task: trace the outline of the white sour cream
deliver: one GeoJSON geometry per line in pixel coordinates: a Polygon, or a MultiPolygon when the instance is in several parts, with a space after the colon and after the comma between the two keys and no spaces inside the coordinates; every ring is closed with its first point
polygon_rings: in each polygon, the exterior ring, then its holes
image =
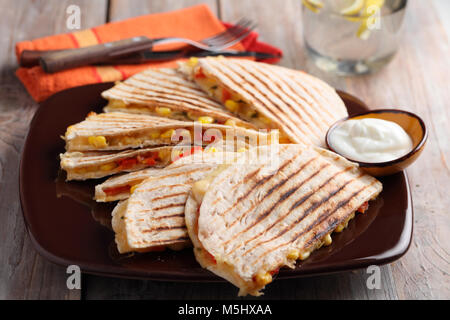
{"type": "Polygon", "coordinates": [[[376,163],[388,161],[396,159],[406,154],[412,150],[413,144],[411,137],[407,134],[401,126],[391,121],[372,118],[366,118],[362,119],[345,121],[333,130],[329,137],[329,144],[336,152],[350,159],[363,162],[376,163]]]}

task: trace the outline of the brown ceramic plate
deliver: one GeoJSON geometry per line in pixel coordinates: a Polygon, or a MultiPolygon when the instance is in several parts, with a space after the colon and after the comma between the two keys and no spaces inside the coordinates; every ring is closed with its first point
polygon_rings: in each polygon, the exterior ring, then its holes
{"type": "MultiPolygon", "coordinates": [[[[118,254],[114,241],[114,235],[110,227],[110,213],[114,204],[99,204],[92,200],[94,186],[94,182],[64,182],[65,176],[59,170],[59,153],[64,152],[64,143],[60,136],[64,134],[67,126],[80,121],[92,110],[100,112],[105,102],[100,96],[101,92],[111,87],[111,83],[78,87],[64,91],[53,96],[43,103],[37,112],[31,124],[22,155],[20,171],[20,193],[23,212],[29,234],[38,252],[52,262],[65,266],[73,264],[79,265],[84,272],[108,276],[177,281],[224,281],[218,277],[200,267],[196,262],[191,249],[175,252],[148,253],[129,256],[118,254]]],[[[397,259],[407,251],[411,240],[413,218],[411,198],[406,172],[402,172],[382,179],[384,189],[377,200],[371,203],[368,212],[353,219],[345,231],[334,235],[332,245],[316,251],[305,261],[292,270],[288,269],[280,271],[278,278],[286,278],[360,268],[375,264],[384,264],[397,259]]],[[[359,113],[368,110],[364,103],[348,94],[340,92],[350,114],[359,113]]]]}

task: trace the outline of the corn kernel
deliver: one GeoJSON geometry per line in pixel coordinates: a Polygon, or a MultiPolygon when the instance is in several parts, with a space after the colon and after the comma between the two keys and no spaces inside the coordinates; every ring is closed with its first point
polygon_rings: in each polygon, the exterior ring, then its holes
{"type": "Polygon", "coordinates": [[[324,237],[323,242],[324,240],[324,245],[327,246],[331,245],[332,241],[331,235],[329,234],[328,234],[324,237]]]}
{"type": "Polygon", "coordinates": [[[121,142],[123,143],[121,144],[130,144],[132,145],[139,144],[142,142],[139,139],[131,137],[123,137],[121,142]]]}
{"type": "Polygon", "coordinates": [[[124,108],[126,107],[126,103],[124,102],[125,101],[117,100],[114,99],[109,101],[107,107],[114,108],[124,108]]]}
{"type": "Polygon", "coordinates": [[[87,168],[81,167],[83,168],[80,168],[74,169],[74,172],[79,174],[83,174],[88,172],[87,168]]]}
{"type": "Polygon", "coordinates": [[[231,126],[236,126],[236,121],[232,119],[228,119],[224,124],[224,125],[231,126]]]}
{"type": "Polygon", "coordinates": [[[164,107],[156,107],[155,110],[158,115],[165,116],[169,116],[171,113],[172,112],[170,108],[164,107]]]}
{"type": "Polygon", "coordinates": [[[297,260],[299,256],[299,251],[296,249],[291,250],[287,255],[287,258],[291,260],[297,260]]]}
{"type": "Polygon", "coordinates": [[[97,148],[102,148],[107,146],[106,138],[103,136],[91,136],[89,137],[88,138],[88,143],[93,146],[97,148]]]}
{"type": "Polygon", "coordinates": [[[310,252],[308,251],[304,251],[306,252],[302,252],[299,256],[300,260],[304,260],[308,258],[310,256],[310,252]]]}
{"type": "Polygon", "coordinates": [[[334,231],[338,233],[343,231],[344,227],[344,224],[339,224],[341,225],[338,225],[336,229],[334,231]]]}
{"type": "Polygon", "coordinates": [[[137,184],[133,186],[130,188],[130,194],[133,194],[136,189],[139,185],[137,184]]]}
{"type": "Polygon", "coordinates": [[[250,109],[246,112],[246,116],[249,118],[256,118],[258,115],[257,111],[250,109]]]}
{"type": "Polygon", "coordinates": [[[268,273],[259,273],[255,276],[255,280],[257,284],[263,286],[271,282],[272,281],[272,277],[270,273],[266,272],[268,273]]]}
{"type": "Polygon", "coordinates": [[[164,132],[159,136],[164,139],[167,138],[171,138],[175,131],[174,129],[169,129],[171,130],[168,130],[164,132]]]}
{"type": "Polygon", "coordinates": [[[225,104],[226,107],[229,111],[234,112],[238,109],[238,103],[232,100],[227,100],[226,99],[225,104]]]}
{"type": "Polygon", "coordinates": [[[150,138],[152,139],[156,139],[160,137],[160,132],[158,131],[154,131],[156,132],[151,132],[150,134],[150,138]]]}
{"type": "Polygon", "coordinates": [[[159,159],[165,160],[168,155],[169,152],[167,151],[169,150],[163,149],[159,151],[158,154],[159,159]]]}
{"type": "Polygon", "coordinates": [[[214,122],[214,118],[213,118],[209,116],[202,116],[198,118],[197,121],[203,124],[210,124],[214,122]]]}
{"type": "Polygon", "coordinates": [[[206,152],[211,153],[217,152],[217,149],[215,147],[211,147],[209,148],[208,148],[206,152]]]}
{"type": "Polygon", "coordinates": [[[110,163],[102,165],[100,167],[101,172],[102,171],[108,171],[112,170],[117,166],[113,163],[110,163]]]}
{"type": "Polygon", "coordinates": [[[261,116],[260,115],[259,120],[265,124],[270,124],[271,122],[272,121],[268,118],[263,116],[261,116]]]}
{"type": "Polygon", "coordinates": [[[193,67],[197,65],[198,63],[198,58],[196,57],[192,57],[187,61],[187,65],[191,67],[193,67]]]}

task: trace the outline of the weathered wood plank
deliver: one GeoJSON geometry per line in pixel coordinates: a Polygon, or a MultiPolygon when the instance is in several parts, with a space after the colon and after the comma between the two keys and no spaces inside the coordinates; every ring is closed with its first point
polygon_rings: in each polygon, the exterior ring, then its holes
{"type": "MultiPolygon", "coordinates": [[[[117,279],[92,276],[85,276],[87,283],[86,299],[157,299],[164,300],[177,299],[188,300],[192,299],[210,300],[225,299],[248,300],[256,299],[255,297],[237,297],[238,289],[229,283],[178,283],[117,279]]],[[[274,281],[265,291],[264,295],[257,299],[292,300],[299,299],[395,299],[396,295],[391,284],[393,279],[387,279],[391,274],[385,271],[383,266],[381,274],[382,289],[366,290],[366,284],[367,274],[363,271],[356,271],[332,275],[325,275],[306,278],[274,281]]]]}
{"type": "Polygon", "coordinates": [[[18,174],[20,154],[30,121],[38,105],[31,99],[13,73],[17,67],[14,50],[15,42],[40,37],[57,33],[66,32],[66,9],[68,5],[73,4],[79,5],[81,9],[81,28],[90,27],[104,22],[106,10],[106,1],[70,0],[58,2],[18,0],[14,1],[0,0],[0,11],[2,15],[0,22],[0,146],[0,218],[2,222],[0,228],[0,299],[80,299],[80,292],[68,290],[66,286],[66,276],[64,268],[56,266],[45,260],[36,253],[30,241],[25,228],[20,208],[18,188],[18,174]]]}
{"type": "Polygon", "coordinates": [[[213,12],[217,12],[217,0],[166,0],[162,1],[142,0],[111,0],[109,16],[110,21],[115,21],[146,14],[170,11],[179,9],[203,3],[207,4],[213,12]]]}

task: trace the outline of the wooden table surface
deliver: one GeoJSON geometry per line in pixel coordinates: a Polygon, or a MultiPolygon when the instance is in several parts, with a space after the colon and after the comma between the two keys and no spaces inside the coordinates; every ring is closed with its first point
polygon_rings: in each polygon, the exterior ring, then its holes
{"type": "MultiPolygon", "coordinates": [[[[399,52],[390,65],[376,74],[362,77],[336,77],[323,74],[307,61],[303,47],[300,0],[207,0],[210,7],[223,21],[234,21],[244,16],[257,20],[261,39],[281,48],[285,55],[280,65],[305,70],[324,79],[337,88],[350,92],[374,107],[397,107],[415,112],[422,116],[429,129],[428,144],[422,156],[408,171],[414,203],[414,237],[409,251],[400,260],[382,267],[381,289],[369,290],[366,286],[367,274],[365,270],[275,282],[268,287],[262,299],[450,299],[450,235],[450,167],[449,163],[450,111],[450,0],[425,1],[409,0],[399,52]]],[[[18,175],[20,155],[29,124],[38,106],[30,97],[14,75],[17,65],[14,53],[15,42],[68,31],[66,27],[66,7],[72,3],[81,7],[81,27],[85,28],[138,15],[173,10],[206,1],[186,0],[66,0],[62,1],[0,0],[0,10],[3,14],[0,20],[0,220],[0,299],[142,299],[234,299],[238,291],[230,284],[175,283],[107,278],[83,274],[81,290],[67,290],[65,269],[48,262],[35,251],[26,232],[19,202],[18,175]]]]}

